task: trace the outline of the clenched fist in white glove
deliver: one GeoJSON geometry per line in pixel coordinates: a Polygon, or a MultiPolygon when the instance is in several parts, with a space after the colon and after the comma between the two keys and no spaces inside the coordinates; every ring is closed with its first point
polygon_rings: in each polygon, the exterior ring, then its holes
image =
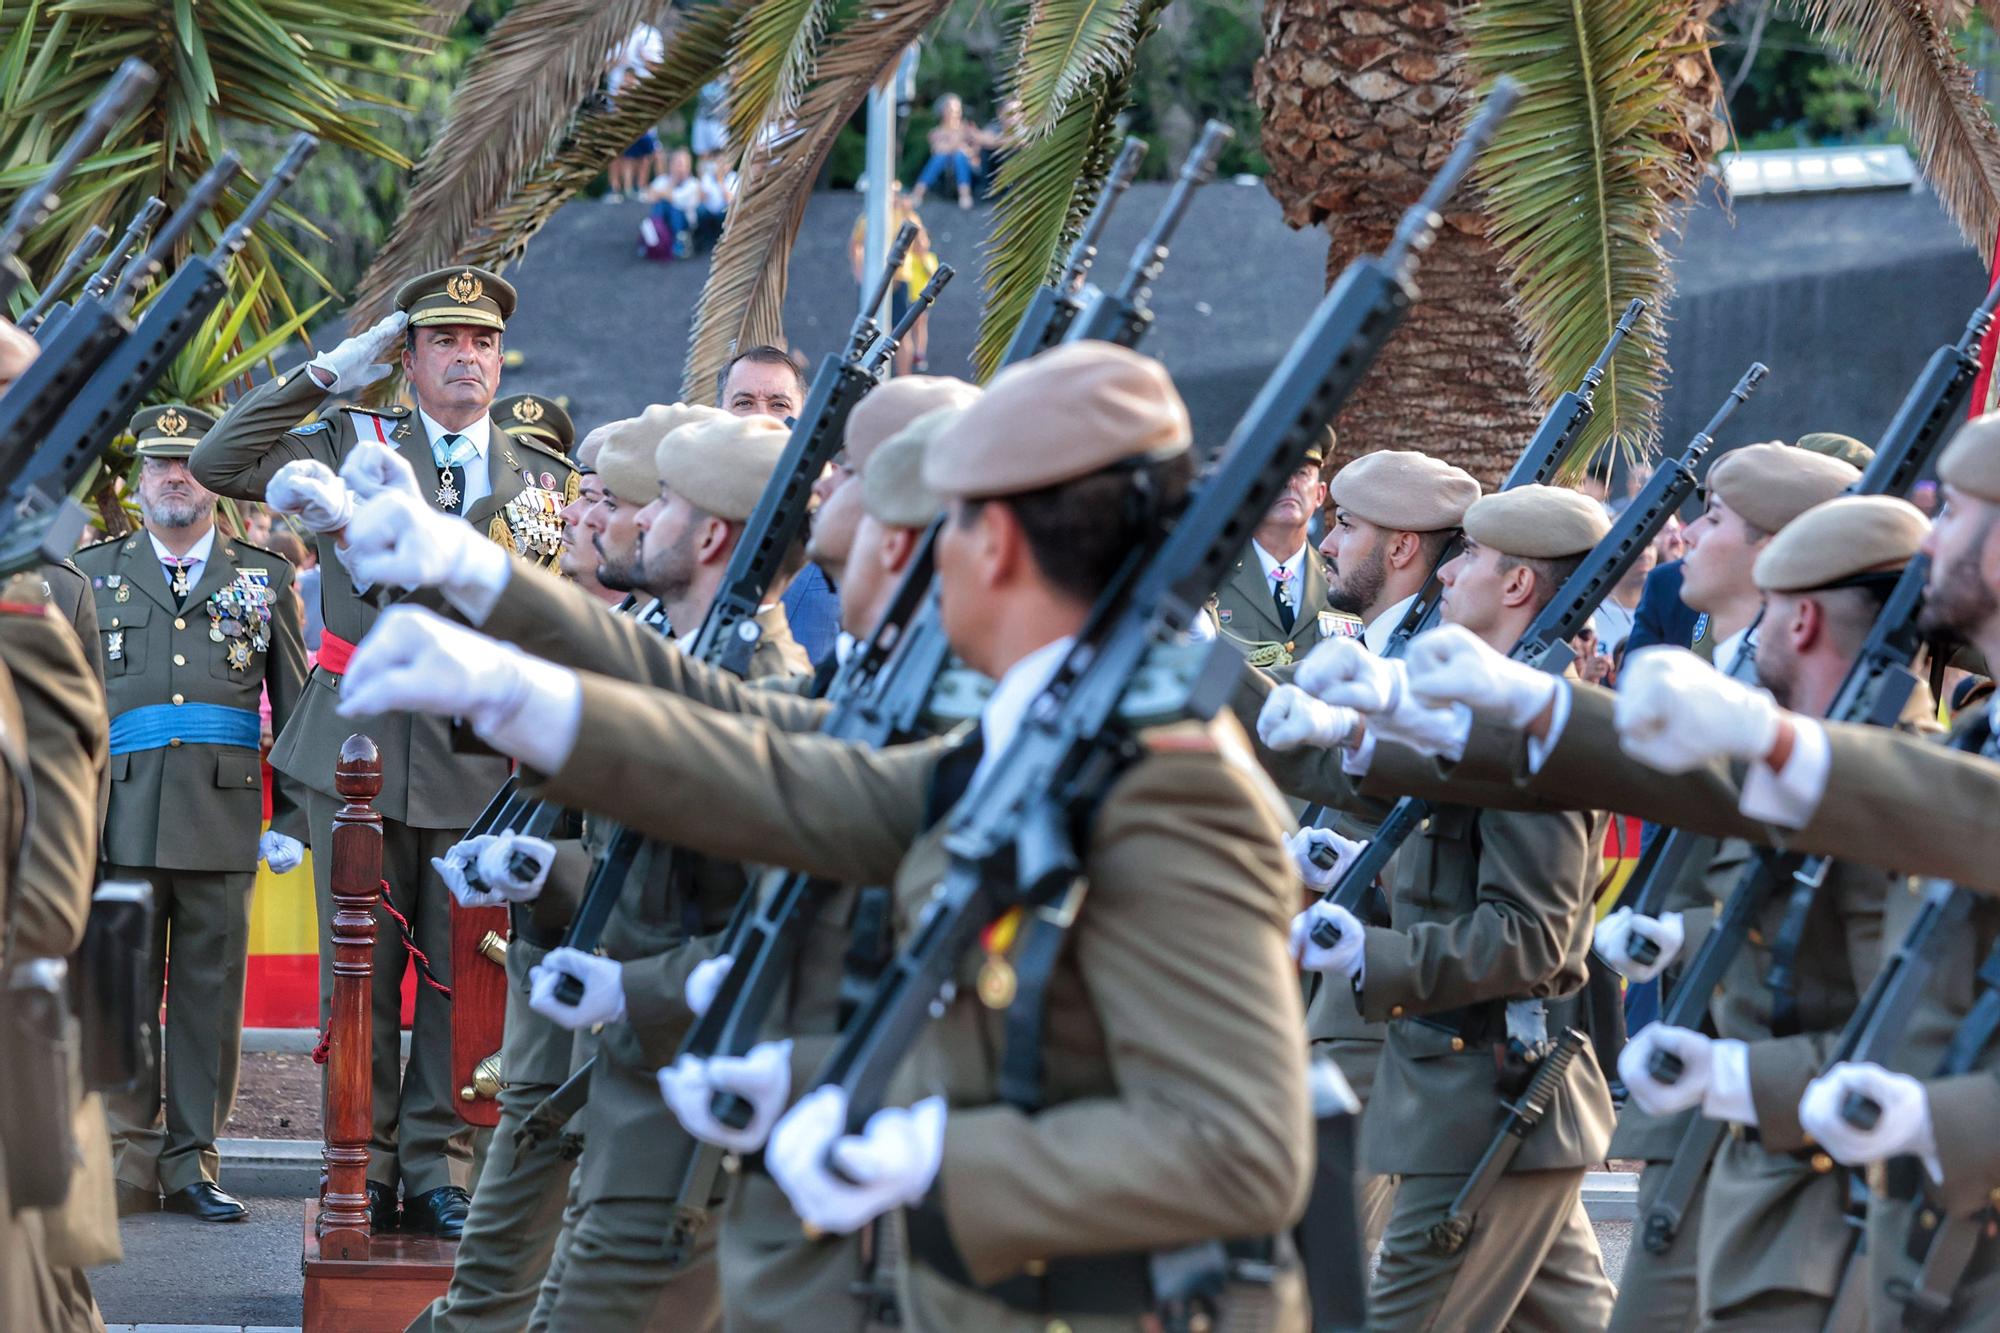
{"type": "Polygon", "coordinates": [[[448,889],[462,906],[473,908],[531,901],[540,894],[555,859],[555,846],[546,840],[512,832],[498,835],[479,835],[461,840],[440,857],[431,860],[448,889]]]}
{"type": "Polygon", "coordinates": [[[1460,703],[1481,714],[1492,714],[1515,728],[1524,727],[1547,707],[1558,684],[1553,676],[1515,661],[1499,652],[1461,625],[1445,625],[1424,633],[1411,642],[1406,658],[1408,686],[1415,699],[1433,708],[1460,703]]]}
{"type": "Polygon", "coordinates": [[[1595,928],[1593,944],[1598,955],[1614,970],[1629,980],[1642,983],[1653,980],[1675,961],[1685,941],[1684,919],[1680,912],[1669,912],[1657,917],[1636,913],[1629,907],[1619,907],[1604,917],[1595,928]],[[1651,962],[1642,962],[1634,954],[1634,940],[1649,940],[1656,948],[1651,962]]]}
{"type": "Polygon", "coordinates": [[[327,465],[312,459],[299,459],[283,465],[267,485],[265,501],[274,511],[297,517],[308,530],[317,533],[337,532],[351,522],[355,509],[355,499],[352,493],[327,465]]]}
{"type": "Polygon", "coordinates": [[[1713,1040],[1698,1032],[1655,1022],[1642,1029],[1624,1047],[1617,1060],[1619,1074],[1630,1094],[1643,1110],[1657,1116],[1668,1115],[1702,1104],[1708,1089],[1713,1062],[1713,1040]],[[1655,1054],[1661,1050],[1681,1060],[1682,1073],[1670,1083],[1656,1078],[1649,1068],[1655,1054]]]}
{"type": "Polygon", "coordinates": [[[424,493],[409,462],[400,453],[379,441],[360,440],[351,448],[340,469],[340,477],[359,501],[364,502],[390,491],[402,493],[420,502],[424,500],[424,493]]]}
{"type": "Polygon", "coordinates": [[[1298,666],[1293,682],[1307,693],[1324,702],[1371,714],[1393,708],[1404,691],[1402,662],[1381,658],[1367,649],[1361,640],[1352,638],[1330,638],[1317,645],[1298,666]]]}
{"type": "Polygon", "coordinates": [[[275,874],[285,874],[296,868],[302,861],[304,845],[296,839],[274,831],[265,831],[260,836],[258,847],[259,859],[263,860],[275,874]]]}
{"type": "Polygon", "coordinates": [[[530,1008],[558,1025],[573,1031],[615,1022],[625,1016],[626,1002],[622,984],[622,966],[614,960],[568,947],[558,947],[530,970],[530,1008]],[[556,989],[565,975],[575,976],[583,985],[583,995],[573,1006],[556,997],[556,989]]]}
{"type": "Polygon", "coordinates": [[[1623,668],[1615,703],[1615,724],[1625,753],[1666,773],[1689,772],[1717,759],[1734,758],[1755,761],[1766,757],[1776,741],[1783,712],[1767,692],[1741,684],[1684,649],[1654,645],[1631,655],[1623,668]]]}
{"type": "Polygon", "coordinates": [[[704,1017],[733,964],[733,955],[721,954],[701,961],[691,969],[683,987],[683,997],[690,1011],[698,1018],[704,1017]]]}
{"type": "Polygon", "coordinates": [[[1322,900],[1295,916],[1289,928],[1290,952],[1302,970],[1342,975],[1360,985],[1364,962],[1365,930],[1359,920],[1344,907],[1322,900]]]}
{"type": "Polygon", "coordinates": [[[315,373],[314,378],[323,388],[351,393],[388,376],[394,370],[392,350],[403,336],[408,324],[408,313],[395,311],[364,330],[314,357],[306,366],[315,373]]]}
{"type": "Polygon", "coordinates": [[[1333,888],[1345,866],[1367,846],[1365,842],[1348,839],[1327,828],[1303,827],[1287,836],[1287,846],[1304,883],[1323,894],[1333,888]],[[1315,853],[1330,863],[1323,866],[1313,859],[1315,853]]]}
{"type": "Polygon", "coordinates": [[[717,1056],[705,1059],[683,1054],[674,1065],[658,1070],[657,1077],[663,1099],[690,1135],[739,1153],[754,1152],[764,1147],[772,1128],[785,1109],[789,1094],[791,1040],[760,1043],[742,1057],[717,1056]],[[750,1105],[750,1117],[744,1128],[733,1128],[715,1117],[712,1104],[718,1093],[734,1093],[750,1105]]]}
{"type": "Polygon", "coordinates": [[[1934,1129],[1927,1093],[1921,1080],[1889,1071],[1873,1063],[1842,1062],[1810,1083],[1799,1105],[1800,1126],[1838,1162],[1851,1167],[1865,1166],[1900,1155],[1915,1155],[1925,1160],[1935,1179],[1940,1178],[1934,1129]],[[1840,1111],[1851,1093],[1867,1098],[1882,1109],[1872,1128],[1863,1129],[1849,1123],[1840,1111]]]}
{"type": "Polygon", "coordinates": [[[765,1155],[765,1168],[782,1189],[803,1221],[824,1233],[847,1234],[892,1209],[917,1204],[929,1190],[941,1166],[946,1114],[944,1099],[933,1095],[910,1108],[888,1107],[871,1116],[862,1135],[845,1135],[846,1096],[837,1086],[818,1087],[785,1114],[771,1134],[765,1155]],[[829,1156],[840,1174],[829,1169],[829,1156]]]}
{"type": "Polygon", "coordinates": [[[1273,689],[1260,710],[1257,725],[1259,739],[1270,749],[1282,752],[1305,746],[1328,748],[1338,745],[1360,723],[1359,715],[1350,709],[1322,703],[1294,685],[1282,684],[1273,689]]]}
{"type": "Polygon", "coordinates": [[[347,526],[343,560],[358,582],[414,588],[437,587],[475,624],[489,616],[509,576],[510,564],[506,551],[466,522],[434,509],[420,499],[392,489],[362,503],[347,526]]]}

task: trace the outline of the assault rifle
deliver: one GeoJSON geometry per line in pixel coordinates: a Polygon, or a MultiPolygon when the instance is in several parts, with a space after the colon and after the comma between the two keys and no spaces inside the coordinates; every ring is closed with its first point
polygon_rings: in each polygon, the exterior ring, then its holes
{"type": "Polygon", "coordinates": [[[1192,201],[1195,191],[1212,179],[1216,156],[1235,132],[1221,121],[1209,120],[1187,158],[1174,187],[1148,235],[1142,240],[1117,288],[1108,292],[1089,285],[1078,297],[1082,308],[1074,314],[1062,341],[1098,340],[1131,347],[1139,341],[1154,317],[1148,304],[1151,288],[1164,266],[1170,241],[1192,201]]]}
{"type": "MultiPolygon", "coordinates": [[[[1592,614],[1696,487],[1695,470],[1723,426],[1769,372],[1762,363],[1752,363],[1719,408],[1680,456],[1664,463],[1538,615],[1510,652],[1510,658],[1551,674],[1560,673],[1574,657],[1568,642],[1586,626],[1592,614]]],[[[1370,885],[1382,874],[1400,847],[1432,812],[1431,802],[1407,796],[1394,805],[1373,836],[1351,862],[1328,898],[1350,912],[1357,911],[1370,885]]],[[[1312,927],[1313,942],[1329,948],[1339,940],[1339,927],[1321,918],[1312,927]]]]}
{"type": "MultiPolygon", "coordinates": [[[[1059,931],[1080,890],[1080,855],[1071,840],[1071,812],[1090,808],[1122,770],[1130,737],[1125,702],[1157,650],[1179,641],[1240,549],[1241,539],[1355,388],[1408,309],[1416,256],[1433,236],[1442,207],[1520,94],[1518,85],[1503,77],[1422,198],[1403,217],[1385,254],[1350,264],[1254,401],[1166,536],[1150,549],[1134,553],[1092,610],[1074,644],[1011,740],[947,816],[945,843],[950,863],[930,910],[907,945],[891,960],[815,1081],[843,1089],[850,1133],[863,1127],[965,952],[991,921],[1014,906],[1036,909],[1033,929],[1059,931]]],[[[1242,670],[1241,655],[1224,640],[1194,646],[1170,714],[1206,718],[1222,705],[1242,670]]],[[[1002,1095],[1015,1104],[1036,1104],[1039,1056],[1010,1042],[1002,1095]]]]}
{"type": "MultiPolygon", "coordinates": [[[[943,265],[885,339],[874,316],[916,235],[915,224],[905,223],[851,329],[847,348],[824,357],[772,479],[763,492],[733,550],[721,585],[687,651],[690,659],[745,676],[761,633],[755,618],[786,554],[804,528],[813,484],[840,447],[847,419],[856,404],[875,386],[880,368],[953,274],[943,265]]],[[[618,828],[592,874],[562,945],[588,952],[596,948],[644,838],[629,828],[618,828]]],[[[556,999],[572,1006],[582,998],[581,979],[566,974],[556,985],[556,999]]]]}
{"type": "Polygon", "coordinates": [[[109,232],[101,226],[93,225],[65,257],[55,273],[43,286],[36,300],[23,312],[16,325],[24,332],[33,334],[75,276],[102,248],[109,239],[109,232]]]}
{"type": "Polygon", "coordinates": [[[1132,181],[1148,147],[1143,140],[1127,136],[1107,175],[1098,197],[1073,246],[1059,279],[1036,290],[1001,361],[1004,366],[1023,360],[1059,343],[1085,304],[1080,291],[1096,256],[1098,243],[1113,208],[1132,181]]]}
{"type": "Polygon", "coordinates": [[[22,242],[56,207],[69,178],[90,154],[96,151],[117,123],[157,81],[153,70],[142,61],[127,58],[91,105],[55,160],[36,183],[17,200],[0,231],[0,311],[6,307],[26,277],[17,257],[22,242]]]}
{"type": "MultiPolygon", "coordinates": [[[[99,268],[83,285],[78,299],[105,297],[113,289],[125,267],[137,260],[148,234],[168,211],[164,201],[155,196],[149,198],[129,224],[116,245],[105,257],[99,268]]],[[[64,325],[73,307],[59,302],[47,315],[36,332],[38,342],[46,346],[64,325]]]]}
{"type": "MultiPolygon", "coordinates": [[[[65,499],[93,462],[227,294],[227,269],[253,228],[295,178],[319,144],[317,138],[301,132],[255,196],[207,254],[192,257],[155,293],[136,329],[115,341],[97,369],[38,443],[25,468],[9,477],[0,512],[11,517],[10,529],[0,541],[0,570],[10,574],[46,558],[58,558],[72,549],[87,520],[82,507],[65,499]]],[[[175,242],[237,171],[234,159],[227,156],[202,179],[174,219],[163,227],[140,262],[129,268],[106,299],[105,314],[120,322],[131,301],[134,283],[160,269],[175,242]]],[[[56,342],[61,343],[85,316],[80,305],[56,342]]],[[[53,345],[42,359],[57,355],[53,345]]]]}

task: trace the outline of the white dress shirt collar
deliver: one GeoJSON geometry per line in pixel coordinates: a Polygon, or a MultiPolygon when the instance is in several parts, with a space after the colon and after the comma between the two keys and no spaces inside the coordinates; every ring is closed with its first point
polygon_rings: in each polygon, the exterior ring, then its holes
{"type": "Polygon", "coordinates": [[[1253,539],[1251,545],[1263,570],[1267,582],[1273,582],[1277,570],[1284,569],[1295,579],[1301,575],[1306,546],[1302,544],[1298,550],[1288,559],[1281,561],[1266,550],[1253,539]]]}
{"type": "Polygon", "coordinates": [[[982,714],[983,751],[972,780],[977,782],[1013,739],[1031,703],[1049,683],[1075,641],[1072,636],[1063,636],[1030,652],[1005,671],[990,693],[982,714]]]}
{"type": "Polygon", "coordinates": [[[1395,629],[1401,622],[1408,609],[1416,600],[1418,594],[1413,594],[1395,603],[1365,626],[1362,636],[1365,647],[1372,653],[1379,655],[1384,651],[1395,629]]]}
{"type": "Polygon", "coordinates": [[[483,461],[487,457],[490,441],[492,422],[490,415],[483,414],[463,430],[453,431],[445,427],[418,408],[417,413],[435,457],[437,442],[447,435],[456,435],[471,441],[479,458],[483,461]]]}
{"type": "Polygon", "coordinates": [[[149,529],[147,534],[158,559],[163,566],[170,560],[177,560],[188,566],[190,586],[199,579],[203,568],[211,556],[217,530],[212,525],[184,556],[177,557],[149,529]]]}

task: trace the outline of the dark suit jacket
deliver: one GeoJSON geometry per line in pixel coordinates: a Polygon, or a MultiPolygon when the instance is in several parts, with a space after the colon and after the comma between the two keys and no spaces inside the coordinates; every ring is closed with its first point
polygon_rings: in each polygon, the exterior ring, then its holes
{"type": "Polygon", "coordinates": [[[1658,566],[1647,576],[1627,644],[1627,655],[1643,647],[1659,644],[1687,647],[1692,645],[1699,615],[1680,600],[1683,577],[1682,561],[1676,560],[1658,566]]]}

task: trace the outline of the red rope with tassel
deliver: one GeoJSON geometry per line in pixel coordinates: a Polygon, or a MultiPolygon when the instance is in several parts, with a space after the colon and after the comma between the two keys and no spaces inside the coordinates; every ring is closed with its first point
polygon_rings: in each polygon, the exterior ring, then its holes
{"type": "MultiPolygon", "coordinates": [[[[403,913],[394,905],[389,884],[385,879],[380,883],[381,905],[397,925],[402,944],[417,970],[420,979],[448,1002],[452,999],[452,989],[437,978],[427,954],[415,943],[410,925],[403,913]]],[[[331,1022],[322,1031],[311,1055],[312,1062],[323,1066],[326,1062],[330,1051],[331,1022]]]]}

